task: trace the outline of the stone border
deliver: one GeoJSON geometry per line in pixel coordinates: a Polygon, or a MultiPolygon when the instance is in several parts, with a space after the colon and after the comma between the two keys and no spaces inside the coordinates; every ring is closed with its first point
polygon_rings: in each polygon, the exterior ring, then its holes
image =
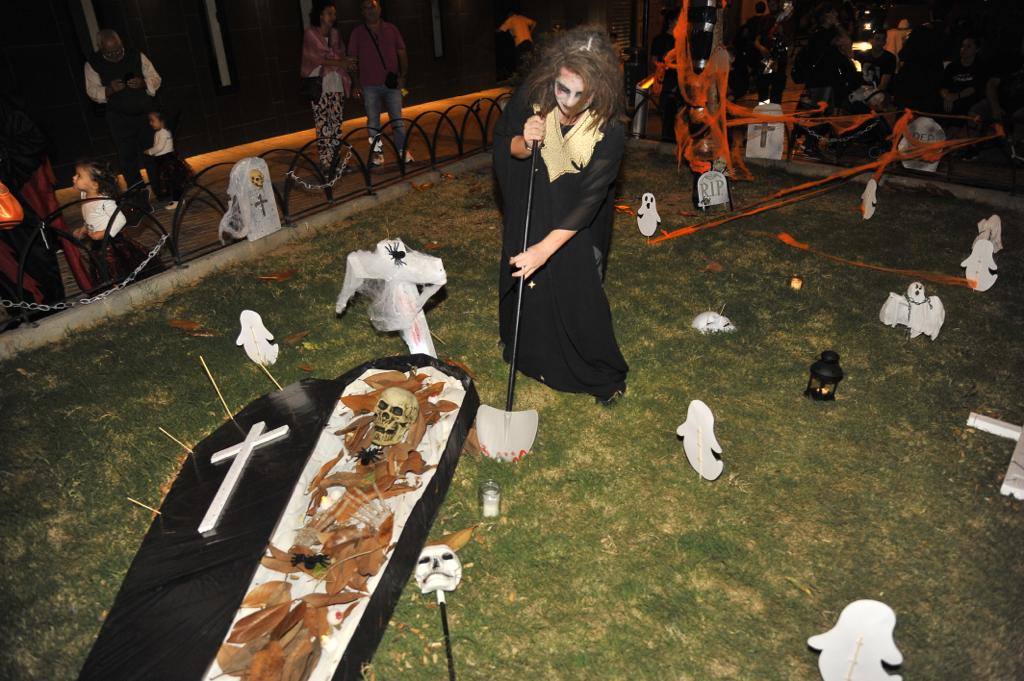
{"type": "MultiPolygon", "coordinates": [[[[331,227],[340,220],[378,205],[395,200],[412,191],[410,181],[439,183],[442,179],[442,170],[436,169],[406,177],[406,180],[382,188],[373,194],[359,197],[302,219],[295,227],[284,227],[278,232],[256,241],[241,241],[131,285],[98,302],[74,307],[0,334],[0,360],[10,359],[20,352],[60,342],[72,333],[87,329],[105,321],[128,314],[141,307],[164,299],[178,289],[189,287],[209,275],[247,261],[256,260],[277,249],[293,242],[305,240],[331,227]]],[[[471,156],[439,167],[446,172],[462,172],[478,170],[491,164],[491,152],[479,152],[471,156]]]]}
{"type": "MultiPolygon", "coordinates": [[[[947,194],[956,198],[978,202],[995,208],[1020,211],[1024,205],[1024,197],[1004,191],[972,187],[946,181],[939,178],[920,178],[889,174],[884,174],[882,180],[882,186],[888,185],[913,189],[926,189],[941,194],[947,194]]],[[[750,166],[756,166],[780,170],[798,176],[820,179],[835,173],[840,167],[811,162],[767,159],[743,159],[750,166]]],[[[633,144],[650,146],[660,153],[675,156],[676,150],[674,145],[653,140],[629,140],[633,144]]],[[[870,176],[869,170],[852,178],[851,180],[865,185],[870,176]]]]}

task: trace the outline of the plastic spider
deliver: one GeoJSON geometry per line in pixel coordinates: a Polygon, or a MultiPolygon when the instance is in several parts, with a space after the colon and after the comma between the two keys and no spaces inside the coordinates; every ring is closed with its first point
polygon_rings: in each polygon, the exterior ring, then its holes
{"type": "Polygon", "coordinates": [[[356,456],[359,460],[360,464],[367,466],[375,463],[379,461],[383,455],[383,448],[372,445],[358,452],[356,456]]]}
{"type": "Polygon", "coordinates": [[[323,554],[317,554],[309,555],[301,553],[294,553],[291,558],[291,563],[294,567],[300,563],[308,570],[312,570],[318,567],[327,567],[330,563],[330,557],[323,554]]]}
{"type": "Polygon", "coordinates": [[[397,267],[405,265],[404,259],[406,255],[405,251],[400,250],[398,246],[389,244],[386,248],[388,254],[393,260],[397,267]]]}

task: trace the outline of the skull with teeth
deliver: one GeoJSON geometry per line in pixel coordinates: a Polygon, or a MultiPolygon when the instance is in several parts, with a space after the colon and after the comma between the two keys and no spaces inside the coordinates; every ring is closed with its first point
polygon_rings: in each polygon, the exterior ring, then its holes
{"type": "Polygon", "coordinates": [[[426,594],[440,590],[447,591],[452,591],[460,584],[462,573],[462,564],[457,554],[448,546],[443,544],[425,546],[421,553],[416,566],[415,579],[422,593],[426,594]]]}
{"type": "Polygon", "coordinates": [[[262,189],[264,185],[264,177],[261,171],[257,169],[250,170],[249,178],[252,185],[259,189],[262,189]]]}
{"type": "Polygon", "coordinates": [[[371,439],[373,444],[382,447],[390,446],[404,440],[410,427],[418,417],[419,405],[416,396],[408,390],[391,386],[383,391],[374,410],[374,434],[371,439]]]}

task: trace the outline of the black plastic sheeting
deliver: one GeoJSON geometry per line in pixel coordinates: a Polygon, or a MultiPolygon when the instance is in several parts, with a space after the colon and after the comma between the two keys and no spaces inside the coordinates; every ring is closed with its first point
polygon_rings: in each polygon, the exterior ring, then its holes
{"type": "Polygon", "coordinates": [[[307,379],[255,400],[195,447],[194,454],[186,460],[139,549],[79,676],[81,680],[199,681],[214,658],[239,607],[280,516],[344,388],[367,369],[396,370],[432,366],[460,381],[467,392],[441,460],[421,499],[417,502],[333,679],[359,679],[361,666],[371,659],[412,570],[447,491],[463,445],[480,402],[474,387],[463,371],[424,355],[384,358],[361,365],[334,380],[307,379]],[[288,436],[255,449],[215,531],[202,536],[196,530],[231,463],[209,464],[211,454],[241,442],[252,425],[264,420],[268,431],[286,424],[291,428],[288,436]]]}

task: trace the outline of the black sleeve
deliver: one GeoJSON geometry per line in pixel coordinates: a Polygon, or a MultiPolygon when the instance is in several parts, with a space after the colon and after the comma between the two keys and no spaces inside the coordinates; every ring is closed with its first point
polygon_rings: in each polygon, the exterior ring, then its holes
{"type": "Polygon", "coordinates": [[[577,231],[590,225],[608,196],[608,191],[615,181],[619,171],[624,148],[625,133],[623,124],[616,122],[606,125],[603,138],[595,147],[594,154],[584,170],[578,194],[569,195],[563,191],[556,192],[555,228],[577,231]]]}
{"type": "Polygon", "coordinates": [[[509,191],[509,174],[512,168],[511,164],[521,161],[511,156],[511,142],[514,137],[521,134],[527,118],[528,109],[525,100],[525,88],[520,88],[514,93],[507,103],[495,126],[493,146],[493,162],[496,175],[503,192],[509,191]]]}

